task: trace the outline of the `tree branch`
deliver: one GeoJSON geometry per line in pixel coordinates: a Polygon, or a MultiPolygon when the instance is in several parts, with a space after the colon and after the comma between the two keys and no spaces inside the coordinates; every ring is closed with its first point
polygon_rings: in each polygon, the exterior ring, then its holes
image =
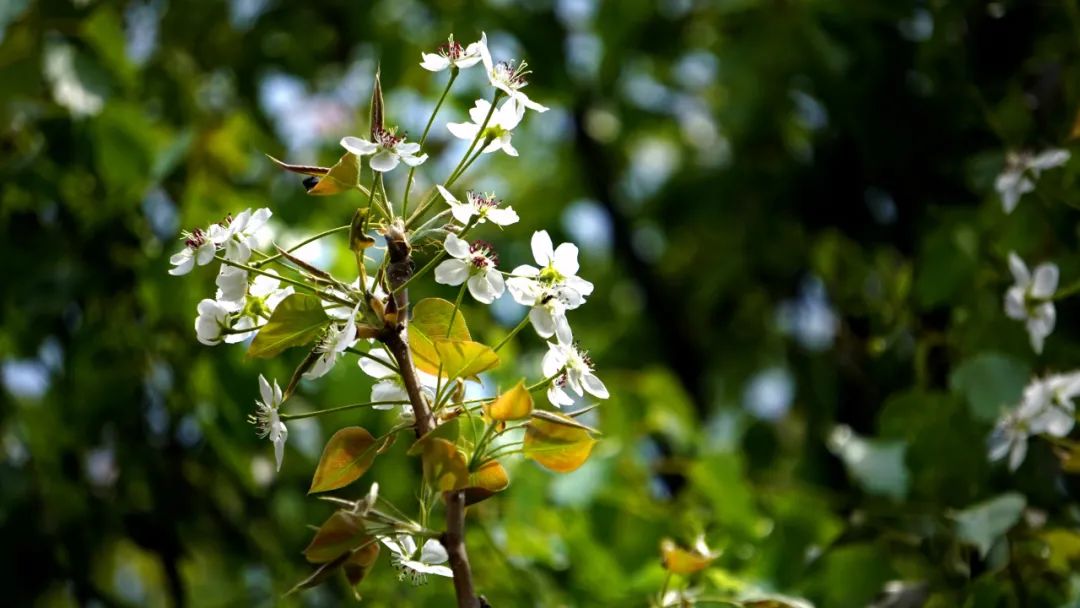
{"type": "MultiPolygon", "coordinates": [[[[415,415],[415,432],[418,438],[434,429],[436,425],[429,406],[423,394],[412,359],[406,332],[407,324],[408,290],[399,288],[411,278],[413,270],[410,245],[403,225],[400,220],[390,226],[385,235],[389,259],[386,275],[392,295],[387,307],[388,315],[396,315],[396,323],[387,325],[380,338],[386,345],[396,360],[415,415]]],[[[482,604],[475,591],[464,539],[465,511],[465,499],[463,491],[456,491],[443,493],[446,506],[446,530],[440,539],[449,556],[458,608],[482,608],[482,604]]]]}

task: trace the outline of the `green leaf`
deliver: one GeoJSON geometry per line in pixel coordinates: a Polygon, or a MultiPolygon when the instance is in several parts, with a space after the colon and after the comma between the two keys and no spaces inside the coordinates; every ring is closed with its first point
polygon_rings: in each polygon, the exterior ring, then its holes
{"type": "Polygon", "coordinates": [[[266,324],[256,335],[247,352],[248,356],[266,358],[275,356],[288,348],[308,344],[316,339],[321,335],[329,321],[318,298],[303,294],[292,294],[284,299],[277,307],[266,324]]]}
{"type": "Polygon", "coordinates": [[[435,349],[442,363],[443,375],[449,379],[460,378],[471,379],[483,372],[497,367],[500,361],[498,355],[489,347],[478,342],[466,341],[443,340],[434,342],[435,349]]]}
{"type": "Polygon", "coordinates": [[[981,557],[986,557],[994,543],[1018,522],[1026,504],[1026,498],[1020,493],[1010,492],[967,508],[953,516],[957,523],[957,534],[959,538],[977,547],[981,557]]]}
{"type": "Polygon", "coordinates": [[[484,408],[491,420],[506,421],[522,419],[527,417],[533,412],[533,400],[522,379],[511,389],[503,393],[495,400],[484,408]]]}
{"type": "Polygon", "coordinates": [[[993,352],[984,352],[966,361],[953,372],[950,378],[950,386],[952,390],[964,396],[973,418],[986,422],[994,422],[1003,410],[1019,401],[1031,374],[1030,367],[1016,358],[993,352]]]}
{"type": "Polygon", "coordinates": [[[309,493],[323,492],[338,489],[351,483],[363,475],[370,467],[380,447],[373,436],[364,428],[356,426],[343,428],[335,433],[326,444],[312,481],[309,493]]]}
{"type": "Polygon", "coordinates": [[[360,158],[350,153],[346,153],[330,168],[311,166],[287,164],[271,156],[266,155],[282,169],[299,174],[313,176],[317,178],[315,182],[305,182],[312,184],[305,187],[309,195],[324,196],[357,189],[366,194],[367,189],[359,185],[361,172],[360,158]]]}
{"type": "Polygon", "coordinates": [[[855,434],[848,427],[842,426],[834,430],[829,440],[830,448],[843,460],[849,473],[866,492],[899,500],[906,496],[909,483],[909,477],[905,462],[906,444],[902,441],[895,441],[875,439],[866,439],[855,434]]]}
{"type": "Polygon", "coordinates": [[[451,302],[437,298],[427,298],[417,303],[413,308],[412,317],[408,326],[409,341],[414,363],[418,369],[433,375],[439,373],[440,358],[433,342],[446,339],[468,341],[472,339],[465,320],[460,310],[456,311],[452,327],[450,327],[450,320],[455,308],[451,302]],[[451,331],[447,339],[448,327],[451,331]]]}
{"type": "Polygon", "coordinates": [[[320,527],[312,540],[303,552],[306,559],[310,562],[315,564],[332,562],[347,553],[374,539],[366,532],[362,520],[355,514],[345,511],[335,511],[320,527]]]}
{"type": "Polygon", "coordinates": [[[566,473],[577,469],[587,460],[596,441],[590,434],[568,418],[566,424],[538,418],[532,418],[526,427],[523,450],[525,456],[534,460],[539,464],[552,471],[566,473]]]}

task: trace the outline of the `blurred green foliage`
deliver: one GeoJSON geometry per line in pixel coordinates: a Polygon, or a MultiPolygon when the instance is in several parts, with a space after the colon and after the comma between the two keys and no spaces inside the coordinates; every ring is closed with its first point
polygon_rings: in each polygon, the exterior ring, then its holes
{"type": "MultiPolygon", "coordinates": [[[[280,173],[263,155],[330,165],[340,135],[362,133],[372,74],[381,65],[389,122],[418,134],[444,82],[416,64],[451,31],[468,42],[485,30],[501,55],[527,58],[534,71],[528,94],[554,110],[530,117],[513,140],[522,158],[488,158],[473,187],[497,190],[524,219],[492,239],[507,260],[526,260],[528,236],[541,227],[583,246],[582,272],[598,290],[570,319],[613,394],[588,420],[605,434],[586,466],[559,478],[527,461],[513,463],[509,490],[471,510],[468,539],[478,587],[497,606],[641,606],[664,585],[658,545],[666,535],[688,543],[701,532],[721,554],[711,569],[676,583],[741,595],[781,592],[827,607],[1079,606],[1080,482],[1064,473],[1047,443],[1036,442],[1018,473],[986,461],[986,437],[1001,407],[1014,403],[1031,373],[1071,369],[1080,358],[1080,305],[1066,299],[1043,357],[1033,356],[1022,326],[1002,314],[1007,251],[1059,263],[1064,283],[1080,277],[1078,161],[1047,174],[1008,216],[992,190],[1006,150],[1067,145],[1080,99],[1080,9],[1076,1],[494,0],[285,2],[272,0],[5,0],[0,4],[0,251],[5,264],[0,405],[0,573],[6,606],[339,605],[350,592],[336,585],[281,598],[308,571],[299,553],[331,508],[304,495],[324,440],[346,423],[386,430],[386,415],[353,412],[291,423],[285,466],[275,477],[270,446],[247,423],[260,373],[286,380],[302,353],[269,362],[245,359],[242,348],[200,346],[191,329],[196,303],[214,289],[207,271],[180,280],[165,274],[180,231],[249,207],[270,206],[280,243],[348,222],[358,200],[306,197],[297,177],[280,173]]],[[[383,556],[362,589],[373,606],[445,606],[452,590],[443,578],[417,589],[401,584],[383,556]]],[[[370,386],[351,366],[338,366],[328,377],[303,384],[290,407],[315,409],[362,400],[370,386]]],[[[436,124],[427,171],[447,172],[459,154],[442,125],[462,119],[484,83],[463,77],[436,124]]],[[[413,499],[417,468],[400,444],[367,475],[400,505],[413,499]]],[[[496,306],[494,318],[467,304],[473,334],[496,339],[517,322],[517,308],[496,306]]],[[[521,365],[490,380],[503,385],[537,369],[542,343],[521,337],[508,349],[521,365]]],[[[331,267],[348,268],[347,244],[340,237],[318,255],[331,267]]]]}

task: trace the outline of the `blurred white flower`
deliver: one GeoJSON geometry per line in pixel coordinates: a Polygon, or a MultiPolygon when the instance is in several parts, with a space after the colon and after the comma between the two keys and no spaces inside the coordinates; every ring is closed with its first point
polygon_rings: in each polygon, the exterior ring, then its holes
{"type": "Polygon", "coordinates": [[[1021,197],[1035,188],[1034,180],[1038,178],[1041,171],[1061,166],[1069,160],[1070,154],[1067,150],[1059,149],[1050,149],[1034,155],[1029,152],[1010,152],[1006,158],[1006,165],[995,181],[995,188],[999,193],[1005,213],[1011,213],[1016,207],[1021,197]]]}
{"type": "MultiPolygon", "coordinates": [[[[371,391],[370,400],[381,404],[372,406],[373,409],[388,410],[394,407],[393,403],[380,403],[384,402],[401,402],[403,410],[402,414],[403,418],[412,418],[413,413],[409,397],[400,375],[394,368],[394,364],[389,354],[381,348],[372,348],[368,353],[369,357],[360,357],[358,363],[359,367],[363,372],[377,380],[371,391]]],[[[416,370],[418,380],[421,387],[421,391],[430,402],[434,400],[435,377],[420,370],[416,370]]]]}
{"type": "Polygon", "coordinates": [[[502,295],[505,290],[505,283],[501,274],[496,267],[498,260],[498,256],[490,244],[479,240],[469,243],[453,234],[448,234],[444,242],[444,248],[451,257],[438,265],[435,270],[435,281],[441,284],[456,286],[467,282],[470,294],[479,302],[489,304],[502,295]]]}
{"type": "Polygon", "coordinates": [[[467,202],[463,203],[457,199],[441,185],[436,185],[438,191],[450,207],[452,216],[459,222],[466,226],[475,216],[477,224],[482,224],[489,220],[493,223],[500,226],[508,226],[520,220],[518,214],[509,206],[503,208],[498,205],[502,202],[492,194],[484,194],[471,191],[466,192],[467,202]]]}
{"type": "Polygon", "coordinates": [[[570,344],[550,343],[548,343],[549,350],[544,356],[541,364],[542,372],[546,378],[554,378],[547,394],[550,402],[557,407],[573,404],[573,399],[563,389],[569,388],[580,397],[586,392],[600,399],[606,399],[610,396],[604,384],[594,373],[593,362],[585,352],[570,344]]]}
{"type": "Polygon", "coordinates": [[[1021,401],[1015,409],[1003,413],[989,439],[989,459],[996,460],[1007,459],[1010,470],[1016,470],[1025,459],[1029,436],[1043,434],[1055,437],[1063,437],[1069,434],[1075,425],[1075,398],[1080,396],[1080,372],[1073,373],[1052,375],[1044,379],[1033,379],[1025,389],[1021,401]]]}
{"type": "Polygon", "coordinates": [[[527,63],[523,61],[515,65],[512,61],[493,62],[487,44],[486,33],[482,33],[482,37],[478,44],[481,57],[484,64],[485,70],[491,84],[508,95],[510,99],[526,108],[542,112],[546,112],[548,108],[529,99],[529,97],[520,90],[528,84],[526,77],[530,72],[527,68],[527,63]]]}
{"type": "Polygon", "coordinates": [[[399,572],[399,580],[409,580],[412,584],[417,585],[425,583],[427,574],[453,578],[453,572],[449,567],[442,565],[448,561],[448,555],[445,549],[437,539],[428,539],[417,553],[417,545],[413,537],[404,534],[393,536],[378,536],[379,540],[392,552],[391,560],[393,565],[399,572]]]}
{"type": "Polygon", "coordinates": [[[1009,318],[1025,322],[1032,347],[1036,353],[1041,353],[1045,339],[1055,329],[1056,313],[1052,298],[1058,284],[1059,270],[1055,263],[1043,263],[1035,268],[1034,274],[1030,273],[1022,259],[1012,251],[1009,255],[1009,267],[1015,281],[1014,285],[1007,290],[1004,300],[1004,311],[1009,318]]]}
{"type": "Polygon", "coordinates": [[[261,401],[256,401],[257,410],[255,414],[249,416],[249,422],[255,425],[260,438],[269,438],[274,447],[277,469],[279,472],[283,460],[284,448],[288,434],[288,430],[280,418],[278,410],[283,400],[282,392],[276,380],[272,387],[260,373],[259,380],[261,401]]]}
{"type": "Polygon", "coordinates": [[[420,150],[420,144],[413,142],[405,143],[405,135],[396,135],[395,131],[377,127],[372,141],[352,136],[348,136],[341,139],[340,144],[349,152],[358,156],[373,155],[370,161],[371,170],[382,172],[387,172],[398,166],[400,161],[410,166],[417,166],[423,163],[428,158],[427,154],[417,155],[420,150]]]}
{"type": "Polygon", "coordinates": [[[436,53],[422,53],[421,67],[432,72],[438,72],[451,67],[462,69],[470,67],[481,61],[479,43],[475,42],[465,47],[455,41],[452,33],[446,44],[440,45],[436,53]]]}
{"type": "Polygon", "coordinates": [[[456,123],[447,123],[447,129],[457,138],[468,141],[474,140],[478,134],[482,135],[481,139],[490,139],[489,143],[483,148],[482,153],[491,153],[500,150],[511,156],[518,157],[518,153],[511,143],[512,135],[512,130],[518,126],[524,114],[524,107],[511,97],[493,112],[482,132],[481,128],[491,108],[491,103],[483,99],[476,100],[474,106],[469,113],[472,122],[456,123]]]}

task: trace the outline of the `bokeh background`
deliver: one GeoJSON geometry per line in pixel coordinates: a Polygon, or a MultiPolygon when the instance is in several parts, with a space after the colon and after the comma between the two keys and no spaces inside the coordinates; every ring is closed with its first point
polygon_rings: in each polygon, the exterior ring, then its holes
{"type": "MultiPolygon", "coordinates": [[[[686,542],[702,531],[722,556],[691,584],[717,593],[782,592],[824,607],[1080,606],[1078,482],[1039,441],[1018,473],[987,462],[985,440],[1001,407],[1016,399],[1031,373],[1071,369],[1080,358],[1080,305],[1065,299],[1044,356],[1033,355],[1022,327],[1002,314],[1007,252],[1059,262],[1066,283],[1079,277],[1077,162],[1045,175],[1012,215],[1005,215],[992,187],[1007,150],[1069,145],[1080,97],[1080,8],[1075,0],[618,0],[347,0],[0,0],[0,302],[0,586],[8,606],[334,606],[353,601],[337,583],[285,599],[281,595],[309,572],[299,552],[331,507],[304,494],[323,442],[343,424],[388,428],[388,415],[361,411],[291,424],[285,466],[275,475],[271,447],[244,421],[257,395],[257,374],[287,379],[303,352],[272,361],[245,359],[242,348],[200,346],[193,335],[195,304],[214,290],[212,269],[177,279],[166,274],[180,232],[250,207],[272,207],[274,236],[283,244],[348,221],[358,199],[306,197],[296,176],[280,174],[263,155],[327,165],[337,157],[340,136],[364,133],[373,72],[380,64],[390,121],[418,135],[447,77],[419,69],[420,55],[453,34],[467,43],[486,30],[496,57],[526,58],[534,71],[527,93],[553,109],[529,116],[514,138],[522,158],[485,157],[469,175],[469,186],[496,191],[521,212],[522,223],[488,235],[511,265],[528,262],[528,236],[538,228],[582,246],[582,273],[598,290],[570,319],[614,396],[589,419],[605,433],[590,462],[559,478],[525,461],[511,466],[511,490],[472,509],[468,539],[479,589],[497,606],[643,606],[664,582],[657,544],[666,535],[686,542]],[[1011,490],[1025,496],[1027,510],[974,530],[957,525],[962,510],[1011,490]]],[[[464,148],[444,130],[487,91],[479,69],[464,72],[434,128],[424,176],[446,174],[464,148]]],[[[361,589],[371,606],[446,606],[452,589],[444,578],[415,589],[399,583],[385,556],[361,589]]],[[[349,361],[319,382],[305,382],[288,407],[300,412],[365,399],[370,384],[349,361]]],[[[415,492],[415,467],[400,445],[369,474],[390,498],[406,503],[415,492]]],[[[507,297],[489,312],[467,304],[473,334],[498,340],[523,313],[507,297]]],[[[542,344],[525,331],[510,350],[518,367],[493,375],[492,383],[537,370],[542,344]]],[[[331,268],[348,269],[343,240],[330,239],[305,253],[331,268]]],[[[423,293],[453,298],[453,289],[428,284],[423,293]]]]}

